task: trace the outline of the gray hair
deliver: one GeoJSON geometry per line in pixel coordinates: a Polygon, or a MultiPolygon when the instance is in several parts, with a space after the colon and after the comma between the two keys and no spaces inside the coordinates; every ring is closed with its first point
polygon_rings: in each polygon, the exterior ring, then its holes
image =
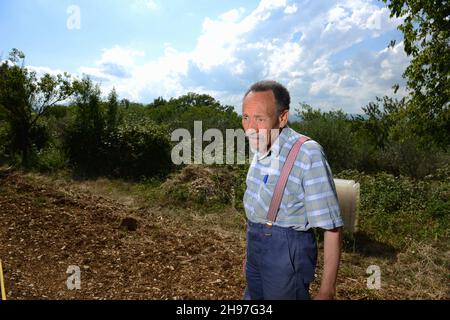
{"type": "Polygon", "coordinates": [[[290,95],[288,91],[284,86],[277,82],[272,80],[265,80],[254,83],[245,94],[243,99],[251,92],[259,92],[272,91],[274,95],[276,103],[277,113],[278,117],[284,111],[290,109],[290,95]]]}

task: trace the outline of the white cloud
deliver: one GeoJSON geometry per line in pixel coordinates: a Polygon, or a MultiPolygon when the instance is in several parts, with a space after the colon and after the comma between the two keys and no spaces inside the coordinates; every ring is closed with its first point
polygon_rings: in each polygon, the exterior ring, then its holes
{"type": "Polygon", "coordinates": [[[103,49],[101,58],[95,62],[95,67],[79,67],[79,73],[88,75],[97,80],[104,81],[113,81],[117,78],[131,78],[133,69],[137,67],[136,58],[145,56],[144,52],[128,48],[123,48],[117,45],[109,49],[103,49]]]}
{"type": "Polygon", "coordinates": [[[158,2],[159,1],[153,0],[133,0],[133,2],[131,4],[134,9],[138,11],[145,9],[153,12],[158,11],[162,8],[161,7],[158,2]]]}
{"type": "Polygon", "coordinates": [[[375,48],[370,44],[381,35],[394,31],[400,21],[390,19],[388,9],[379,6],[376,0],[330,1],[316,1],[262,0],[254,10],[246,12],[242,7],[222,13],[216,18],[206,17],[203,22],[202,31],[197,39],[195,48],[189,52],[180,52],[165,44],[165,52],[161,57],[151,60],[145,58],[144,52],[121,46],[105,49],[93,66],[83,67],[78,71],[89,74],[100,81],[105,91],[115,86],[120,96],[147,103],[159,96],[169,98],[191,91],[209,93],[223,103],[235,105],[239,112],[242,95],[250,84],[260,79],[271,78],[285,84],[291,92],[294,108],[302,101],[324,109],[341,108],[348,112],[357,112],[376,96],[392,93],[391,87],[396,83],[403,83],[401,75],[408,62],[401,43],[392,49],[375,48]]]}
{"type": "Polygon", "coordinates": [[[241,18],[243,13],[245,12],[245,8],[242,8],[242,7],[238,9],[233,9],[220,15],[219,18],[221,20],[225,22],[232,22],[230,23],[236,22],[241,18]]]}
{"type": "Polygon", "coordinates": [[[112,48],[103,50],[102,58],[100,59],[99,64],[118,63],[123,66],[130,66],[134,65],[134,57],[142,57],[146,54],[143,51],[130,49],[128,48],[123,48],[117,45],[112,48]]]}
{"type": "MultiPolygon", "coordinates": [[[[326,59],[317,62],[317,69],[311,78],[311,82],[308,93],[312,101],[316,101],[327,108],[333,108],[343,107],[348,112],[357,112],[361,107],[374,100],[376,96],[393,95],[391,87],[398,82],[402,82],[401,75],[408,64],[408,60],[403,51],[403,43],[401,42],[392,49],[384,49],[377,52],[365,53],[361,53],[350,59],[346,60],[341,64],[331,64],[330,60],[326,59]],[[331,99],[335,96],[335,100],[331,99]]],[[[405,95],[404,91],[401,91],[399,96],[405,95]]]]}
{"type": "Polygon", "coordinates": [[[280,7],[286,7],[286,0],[261,0],[261,1],[256,11],[266,11],[268,12],[272,10],[276,9],[280,7]]]}
{"type": "Polygon", "coordinates": [[[153,10],[151,11],[157,10],[159,9],[159,5],[157,4],[155,0],[147,0],[144,2],[146,2],[145,4],[148,9],[153,10]]]}
{"type": "Polygon", "coordinates": [[[288,14],[292,14],[297,12],[298,8],[296,4],[294,2],[294,4],[287,6],[286,7],[284,11],[284,13],[288,14]]]}
{"type": "Polygon", "coordinates": [[[46,67],[38,66],[27,66],[28,69],[34,72],[35,72],[37,77],[41,77],[45,74],[49,74],[53,76],[55,76],[59,74],[63,75],[64,73],[65,72],[59,69],[54,69],[46,67]]]}

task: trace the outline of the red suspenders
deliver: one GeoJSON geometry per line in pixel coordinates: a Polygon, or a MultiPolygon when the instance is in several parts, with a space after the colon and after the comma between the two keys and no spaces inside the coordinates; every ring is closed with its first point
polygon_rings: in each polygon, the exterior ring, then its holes
{"type": "Polygon", "coordinates": [[[274,191],[269,208],[266,225],[272,226],[272,225],[276,220],[280,205],[287,182],[297,156],[301,147],[306,141],[310,140],[310,138],[305,136],[301,136],[294,144],[291,149],[284,164],[274,191]]]}

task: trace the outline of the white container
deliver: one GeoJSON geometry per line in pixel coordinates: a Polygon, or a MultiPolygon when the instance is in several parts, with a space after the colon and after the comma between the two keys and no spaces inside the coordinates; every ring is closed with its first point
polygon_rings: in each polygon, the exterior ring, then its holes
{"type": "Polygon", "coordinates": [[[342,217],[344,222],[344,231],[348,233],[352,234],[357,231],[358,221],[358,213],[360,198],[360,184],[355,182],[354,180],[334,179],[335,184],[340,208],[342,217]]]}

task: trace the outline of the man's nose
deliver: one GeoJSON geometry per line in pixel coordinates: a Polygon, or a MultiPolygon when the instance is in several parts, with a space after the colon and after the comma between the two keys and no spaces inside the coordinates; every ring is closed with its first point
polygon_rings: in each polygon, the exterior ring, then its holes
{"type": "Polygon", "coordinates": [[[254,132],[257,132],[257,128],[258,129],[256,121],[254,119],[250,118],[249,121],[248,125],[248,129],[252,129],[256,131],[254,132]]]}

